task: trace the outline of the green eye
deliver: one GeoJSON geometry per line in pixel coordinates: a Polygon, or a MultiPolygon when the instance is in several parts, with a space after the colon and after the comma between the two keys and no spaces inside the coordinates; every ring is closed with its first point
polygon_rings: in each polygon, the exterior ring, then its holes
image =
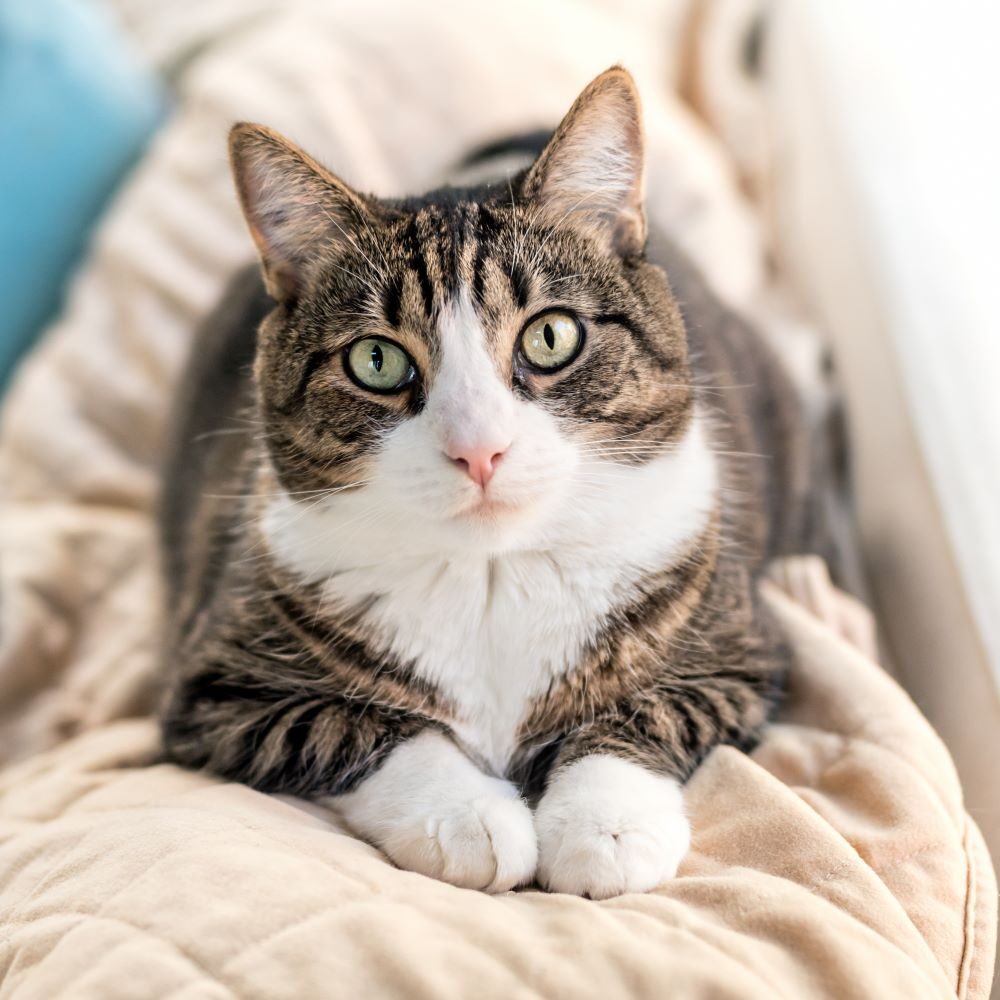
{"type": "Polygon", "coordinates": [[[525,328],[521,336],[521,350],[524,357],[532,367],[545,371],[554,371],[566,365],[576,357],[582,345],[583,339],[581,327],[575,317],[565,312],[551,311],[534,318],[525,328]]]}
{"type": "Polygon", "coordinates": [[[416,373],[411,359],[400,347],[390,341],[379,338],[366,338],[353,343],[347,351],[347,371],[359,385],[376,392],[387,393],[399,391],[412,381],[416,373]]]}

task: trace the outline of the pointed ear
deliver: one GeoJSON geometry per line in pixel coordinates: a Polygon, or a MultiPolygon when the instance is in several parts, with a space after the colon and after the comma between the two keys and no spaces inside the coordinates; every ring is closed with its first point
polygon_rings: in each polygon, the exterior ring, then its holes
{"type": "Polygon", "coordinates": [[[640,253],[647,242],[644,206],[644,147],[640,101],[632,76],[621,67],[615,67],[598,76],[580,94],[525,179],[524,195],[537,200],[544,212],[557,222],[563,221],[588,228],[624,257],[640,253]]]}
{"type": "Polygon", "coordinates": [[[230,161],[242,209],[262,261],[267,289],[274,298],[281,300],[298,297],[305,283],[312,264],[321,250],[353,242],[352,232],[370,217],[370,212],[358,195],[304,152],[274,131],[260,125],[240,123],[232,128],[229,139],[230,161]]]}

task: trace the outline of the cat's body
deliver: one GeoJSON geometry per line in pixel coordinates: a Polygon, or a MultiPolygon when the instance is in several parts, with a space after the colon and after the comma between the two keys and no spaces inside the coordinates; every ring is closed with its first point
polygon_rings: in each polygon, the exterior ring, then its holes
{"type": "Polygon", "coordinates": [[[466,885],[499,890],[539,875],[549,887],[597,895],[650,887],[673,872],[688,843],[678,786],[715,744],[751,745],[779,694],[785,655],[755,599],[754,580],[771,555],[809,549],[805,437],[793,395],[773,358],[747,327],[717,303],[688,263],[667,244],[648,250],[635,182],[600,149],[588,161],[607,191],[577,168],[595,131],[625,158],[639,143],[630,81],[612,70],[589,87],[532,170],[496,187],[444,190],[409,202],[365,202],[265,132],[237,134],[234,158],[243,198],[277,307],[254,272],[243,274],[204,331],[183,389],[163,508],[170,603],[169,668],[173,679],[163,718],[167,750],[177,760],[270,790],[328,799],[400,864],[466,885]],[[312,243],[313,256],[295,254],[298,239],[312,243]],[[383,385],[397,363],[399,384],[383,385]]]}

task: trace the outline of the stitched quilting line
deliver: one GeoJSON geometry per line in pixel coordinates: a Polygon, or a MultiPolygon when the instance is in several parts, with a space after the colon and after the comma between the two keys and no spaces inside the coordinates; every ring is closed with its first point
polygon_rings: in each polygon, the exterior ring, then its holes
{"type": "Polygon", "coordinates": [[[956,986],[956,994],[960,998],[967,996],[969,979],[971,975],[972,957],[974,949],[975,928],[976,892],[975,870],[970,853],[970,837],[971,831],[968,819],[966,817],[963,841],[963,853],[966,864],[966,895],[964,913],[964,922],[963,949],[959,965],[956,986]]]}
{"type": "MultiPolygon", "coordinates": [[[[622,906],[611,906],[604,909],[613,911],[617,910],[627,913],[632,917],[638,917],[647,922],[651,921],[667,932],[674,932],[693,941],[698,945],[707,946],[715,953],[728,959],[740,967],[744,975],[757,981],[764,987],[767,995],[788,997],[787,993],[777,994],[775,984],[764,979],[762,973],[750,966],[737,955],[733,954],[722,942],[711,940],[695,928],[684,926],[675,922],[667,922],[643,911],[622,906]]],[[[726,932],[731,930],[727,927],[722,927],[726,932]]],[[[738,936],[742,936],[742,932],[736,932],[738,936]]]]}
{"type": "MultiPolygon", "coordinates": [[[[818,889],[830,884],[850,870],[850,862],[844,861],[831,870],[822,878],[807,886],[804,882],[798,884],[812,892],[819,898],[839,912],[846,914],[854,923],[887,944],[902,956],[908,964],[924,978],[929,978],[926,972],[917,962],[913,955],[900,943],[888,937],[886,933],[867,923],[858,916],[849,913],[830,899],[818,893],[818,889]]],[[[924,944],[939,969],[940,961],[913,923],[911,918],[897,898],[888,888],[884,882],[865,860],[847,838],[843,838],[860,862],[873,873],[888,895],[897,905],[904,918],[910,923],[918,937],[924,944]]],[[[942,976],[946,975],[941,968],[942,976]]]]}
{"type": "MultiPolygon", "coordinates": [[[[186,951],[174,940],[157,934],[127,919],[115,916],[90,913],[76,913],[64,911],[59,916],[78,917],[59,938],[56,944],[64,940],[71,931],[89,921],[98,921],[121,925],[142,936],[148,937],[168,947],[202,975],[204,979],[224,989],[234,1000],[238,1000],[239,994],[220,979],[193,956],[186,951]]],[[[22,970],[14,980],[18,981],[38,968],[41,963],[37,962],[22,970]]],[[[187,989],[190,983],[182,987],[187,989]]],[[[22,920],[21,925],[28,923],[22,920]]]]}
{"type": "MultiPolygon", "coordinates": [[[[0,927],[8,926],[17,921],[19,914],[26,904],[31,902],[32,897],[42,890],[51,886],[56,875],[55,869],[77,848],[84,838],[82,837],[77,841],[64,845],[58,855],[49,865],[47,871],[33,887],[31,896],[26,896],[21,900],[15,901],[13,910],[6,915],[0,927]]],[[[23,871],[26,867],[42,857],[51,849],[51,843],[46,842],[29,852],[26,857],[18,858],[18,868],[23,871]]],[[[0,846],[6,846],[4,842],[0,846]]]]}
{"type": "MultiPolygon", "coordinates": [[[[830,899],[818,894],[818,899],[837,913],[845,916],[864,933],[899,953],[904,959],[910,969],[930,986],[934,982],[926,970],[920,967],[903,947],[849,913],[830,899]]],[[[709,945],[717,952],[727,956],[738,962],[750,973],[760,978],[758,974],[725,948],[720,942],[711,941],[693,927],[687,928],[674,924],[669,925],[686,934],[700,943],[709,945]]],[[[842,862],[821,879],[809,885],[793,882],[789,884],[815,894],[815,889],[830,883],[850,867],[849,862],[842,862]]],[[[640,910],[617,906],[613,909],[622,909],[627,912],[660,922],[657,918],[640,910]]],[[[782,876],[756,872],[767,879],[783,883],[789,882],[782,876]]],[[[774,994],[775,984],[766,982],[769,992],[774,994]]],[[[736,931],[738,937],[745,937],[746,931],[736,931]]],[[[732,929],[724,924],[723,929],[730,933],[732,929]]],[[[919,996],[931,996],[929,992],[919,996]]]]}
{"type": "MultiPolygon", "coordinates": [[[[965,947],[958,975],[958,989],[967,993],[971,966],[972,942],[968,940],[972,928],[971,923],[975,900],[974,885],[970,882],[974,877],[968,854],[968,831],[964,839],[965,847],[966,873],[966,903],[965,922],[966,926],[965,947]]],[[[279,838],[274,836],[268,829],[237,815],[229,817],[238,822],[243,827],[264,836],[267,840],[287,850],[288,846],[279,838]]],[[[264,945],[275,936],[296,925],[292,924],[274,930],[255,944],[264,945]]],[[[328,912],[332,907],[327,906],[303,917],[296,924],[310,921],[328,912]]],[[[842,749],[838,761],[850,744],[855,742],[866,743],[870,741],[845,738],[841,736],[842,749]]],[[[340,877],[344,877],[345,872],[324,859],[321,863],[340,877]]],[[[926,851],[930,847],[924,846],[902,858],[896,859],[894,863],[902,863],[908,858],[926,851]]],[[[839,876],[840,872],[829,872],[821,883],[839,876]]],[[[367,888],[371,888],[362,880],[350,879],[367,888]]],[[[181,808],[191,809],[191,807],[182,807],[174,805],[170,807],[158,807],[174,809],[181,808]]],[[[837,762],[831,761],[826,767],[828,768],[837,762]]],[[[150,808],[148,803],[141,808],[150,808]]],[[[225,984],[219,983],[220,987],[225,988],[225,984]]],[[[101,916],[101,919],[115,919],[101,916]]],[[[231,963],[228,960],[224,968],[231,963]]],[[[234,961],[240,956],[233,956],[234,961]]]]}
{"type": "Polygon", "coordinates": [[[269,943],[287,932],[295,930],[311,922],[332,912],[335,904],[327,903],[320,908],[312,911],[308,914],[273,930],[260,939],[244,946],[238,954],[232,956],[224,962],[219,973],[224,973],[236,962],[243,958],[251,949],[256,950],[265,946],[269,943]]]}
{"type": "MultiPolygon", "coordinates": [[[[328,903],[306,915],[269,933],[263,938],[243,948],[238,955],[234,955],[223,964],[219,974],[227,974],[232,966],[246,956],[251,950],[255,951],[264,947],[289,932],[295,931],[317,919],[344,908],[344,903],[328,903]]],[[[500,964],[509,975],[514,976],[515,970],[485,948],[470,941],[462,941],[463,949],[475,946],[480,955],[492,962],[500,964]]],[[[416,906],[411,901],[395,900],[396,905],[401,905],[410,910],[416,910],[425,920],[438,926],[444,926],[450,931],[455,930],[450,924],[444,924],[431,913],[416,906]]],[[[525,989],[533,989],[525,980],[523,975],[517,975],[525,989]]],[[[362,903],[366,905],[372,901],[370,897],[362,903]]]]}
{"type": "MultiPolygon", "coordinates": [[[[750,968],[738,956],[733,954],[720,943],[699,937],[692,929],[654,917],[639,910],[616,907],[600,907],[603,913],[613,914],[615,909],[654,923],[666,934],[677,934],[697,942],[739,966],[744,975],[754,978],[769,991],[773,990],[773,985],[766,982],[757,970],[750,968]]],[[[226,973],[233,964],[241,960],[249,951],[264,947],[287,932],[294,931],[316,919],[342,908],[343,904],[327,904],[321,908],[272,932],[226,961],[220,969],[220,974],[226,973]]],[[[495,963],[501,963],[508,974],[517,976],[525,989],[535,991],[535,987],[526,980],[523,973],[516,973],[515,969],[483,946],[470,941],[462,941],[463,948],[475,946],[481,957],[495,963]]],[[[396,903],[419,913],[428,923],[454,932],[454,926],[409,901],[397,899],[396,903]]],[[[162,1000],[169,1000],[179,991],[175,990],[162,1000]]],[[[563,955],[564,960],[569,961],[571,956],[563,955]]]]}

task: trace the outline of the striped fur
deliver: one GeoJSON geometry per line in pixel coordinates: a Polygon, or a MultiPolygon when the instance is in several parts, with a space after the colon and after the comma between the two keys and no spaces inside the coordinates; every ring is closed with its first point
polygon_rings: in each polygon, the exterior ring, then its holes
{"type": "Polygon", "coordinates": [[[663,808],[631,819],[614,766],[579,762],[614,758],[678,783],[719,743],[750,747],[779,695],[785,653],[754,597],[754,578],[770,554],[805,546],[802,440],[793,400],[774,362],[749,330],[717,304],[677,252],[649,253],[642,204],[642,140],[637,98],[629,75],[616,68],[592,82],[530,168],[490,187],[441,189],[419,199],[389,201],[358,195],[276,134],[257,126],[236,126],[232,140],[234,172],[271,298],[246,274],[206,328],[182,391],[164,498],[164,532],[170,603],[163,741],[172,759],[268,790],[335,799],[357,827],[403,864],[479,888],[506,888],[536,873],[529,821],[509,803],[472,816],[470,801],[538,802],[541,877],[550,887],[599,895],[648,886],[671,873],[688,840],[677,797],[661,784],[645,789],[663,808]],[[530,319],[552,308],[575,315],[585,338],[577,359],[548,375],[526,363],[518,338],[530,319]],[[374,335],[405,349],[418,375],[398,394],[367,392],[345,370],[348,346],[374,335]],[[461,436],[495,440],[504,455],[486,491],[465,479],[445,452],[461,436]],[[444,822],[439,790],[423,799],[413,790],[427,761],[453,762],[456,745],[465,764],[444,822]],[[649,822],[677,828],[653,865],[611,829],[649,822]],[[613,836],[616,854],[577,844],[569,861],[566,819],[578,807],[601,819],[599,836],[613,836]],[[487,838],[439,836],[434,853],[412,847],[432,829],[467,829],[487,838]],[[406,802],[393,826],[393,788],[406,802]]]}

